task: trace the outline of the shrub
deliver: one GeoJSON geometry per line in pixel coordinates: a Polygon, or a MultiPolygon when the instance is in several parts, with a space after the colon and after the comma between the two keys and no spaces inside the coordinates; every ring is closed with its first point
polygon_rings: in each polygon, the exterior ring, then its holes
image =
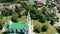
{"type": "Polygon", "coordinates": [[[0,31],[2,29],[2,25],[0,23],[0,31]]]}
{"type": "Polygon", "coordinates": [[[53,25],[54,25],[54,20],[51,20],[50,24],[53,25]]]}
{"type": "Polygon", "coordinates": [[[48,30],[48,26],[44,25],[42,28],[42,32],[44,32],[48,30]]]}
{"type": "Polygon", "coordinates": [[[41,28],[42,27],[41,23],[37,22],[35,26],[34,27],[34,32],[39,33],[42,31],[41,28]]]}
{"type": "Polygon", "coordinates": [[[16,22],[18,22],[18,14],[16,13],[15,12],[12,16],[11,21],[16,22]]]}
{"type": "Polygon", "coordinates": [[[58,10],[58,13],[60,13],[60,10],[58,10]]]}
{"type": "Polygon", "coordinates": [[[41,28],[38,26],[34,26],[34,32],[39,33],[41,32],[41,28]]]}

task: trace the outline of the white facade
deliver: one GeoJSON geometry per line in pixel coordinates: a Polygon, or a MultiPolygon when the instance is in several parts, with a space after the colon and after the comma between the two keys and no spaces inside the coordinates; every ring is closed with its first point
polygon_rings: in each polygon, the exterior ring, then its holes
{"type": "Polygon", "coordinates": [[[26,33],[24,34],[31,34],[31,20],[29,12],[28,11],[28,15],[26,21],[26,27],[25,30],[26,28],[26,33]]]}

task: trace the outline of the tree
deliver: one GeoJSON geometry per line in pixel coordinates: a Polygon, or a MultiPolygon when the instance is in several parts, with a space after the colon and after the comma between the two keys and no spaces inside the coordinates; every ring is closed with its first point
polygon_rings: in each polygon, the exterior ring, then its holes
{"type": "Polygon", "coordinates": [[[57,5],[52,4],[48,7],[51,8],[52,8],[56,6],[57,5]]]}
{"type": "Polygon", "coordinates": [[[23,16],[20,14],[18,14],[18,18],[21,18],[23,16]]]}
{"type": "Polygon", "coordinates": [[[2,4],[4,2],[14,2],[16,0],[1,0],[2,4]]]}
{"type": "Polygon", "coordinates": [[[34,27],[34,32],[39,33],[42,31],[41,28],[42,27],[40,23],[36,23],[36,25],[34,27]]]}
{"type": "Polygon", "coordinates": [[[56,22],[59,22],[59,17],[57,17],[56,20],[56,22]]]}
{"type": "Polygon", "coordinates": [[[49,0],[46,1],[46,6],[50,5],[49,4],[49,0]]]}
{"type": "Polygon", "coordinates": [[[59,25],[56,29],[57,32],[60,33],[60,27],[59,25]]]}
{"type": "Polygon", "coordinates": [[[58,13],[60,13],[60,10],[58,10],[58,13]]]}
{"type": "Polygon", "coordinates": [[[15,4],[16,9],[15,7],[15,12],[19,13],[20,11],[19,7],[16,5],[15,4]]]}
{"type": "Polygon", "coordinates": [[[36,20],[37,18],[38,20],[38,15],[39,13],[37,9],[33,7],[34,8],[30,8],[31,18],[36,20]]]}
{"type": "Polygon", "coordinates": [[[60,10],[60,7],[57,7],[57,10],[60,10]]]}
{"type": "Polygon", "coordinates": [[[5,16],[9,16],[9,11],[8,10],[4,10],[3,12],[2,10],[2,15],[5,16]]]}
{"type": "Polygon", "coordinates": [[[3,17],[0,13],[0,31],[3,27],[3,17]]]}
{"type": "Polygon", "coordinates": [[[31,13],[31,19],[37,20],[37,16],[36,15],[31,13]]]}
{"type": "Polygon", "coordinates": [[[6,34],[6,32],[1,33],[4,34],[6,34]]]}
{"type": "Polygon", "coordinates": [[[44,32],[48,30],[48,26],[44,25],[42,28],[42,32],[44,32]]]}
{"type": "Polygon", "coordinates": [[[15,11],[18,15],[19,19],[20,18],[23,16],[19,13],[21,13],[23,9],[20,7],[19,8],[16,4],[15,8],[16,7],[15,11]]]}
{"type": "Polygon", "coordinates": [[[53,25],[54,25],[54,20],[51,20],[50,24],[53,25]]]}
{"type": "Polygon", "coordinates": [[[46,21],[45,15],[41,14],[40,13],[39,20],[42,24],[43,23],[46,21]]]}
{"type": "Polygon", "coordinates": [[[12,16],[11,20],[14,22],[18,22],[18,14],[14,12],[14,14],[12,16]]]}
{"type": "Polygon", "coordinates": [[[9,16],[13,14],[13,10],[8,10],[9,16]]]}
{"type": "Polygon", "coordinates": [[[47,10],[46,7],[43,7],[41,11],[45,16],[47,14],[47,10]]]}
{"type": "Polygon", "coordinates": [[[36,7],[37,3],[37,1],[34,1],[33,7],[36,7]]]}
{"type": "Polygon", "coordinates": [[[58,13],[60,13],[60,7],[57,7],[58,13]]]}
{"type": "Polygon", "coordinates": [[[3,25],[1,21],[0,24],[0,31],[3,27],[3,25]]]}

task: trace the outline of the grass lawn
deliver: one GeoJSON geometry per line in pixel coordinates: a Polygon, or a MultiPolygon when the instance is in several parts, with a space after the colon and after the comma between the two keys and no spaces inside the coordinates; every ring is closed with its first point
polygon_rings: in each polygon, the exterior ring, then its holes
{"type": "MultiPolygon", "coordinates": [[[[56,31],[55,27],[50,25],[49,22],[41,23],[37,20],[33,20],[33,25],[40,24],[41,26],[40,27],[44,26],[42,25],[47,25],[48,26],[48,30],[45,32],[40,32],[40,34],[52,34],[56,31]]],[[[37,34],[38,34],[38,33],[37,32],[37,34]]]]}
{"type": "Polygon", "coordinates": [[[0,34],[2,33],[0,29],[0,34]]]}
{"type": "Polygon", "coordinates": [[[18,18],[18,21],[21,22],[25,22],[26,18],[26,16],[22,16],[21,18],[18,18]]]}
{"type": "Polygon", "coordinates": [[[6,16],[8,17],[3,17],[3,21],[10,20],[12,16],[6,16]]]}

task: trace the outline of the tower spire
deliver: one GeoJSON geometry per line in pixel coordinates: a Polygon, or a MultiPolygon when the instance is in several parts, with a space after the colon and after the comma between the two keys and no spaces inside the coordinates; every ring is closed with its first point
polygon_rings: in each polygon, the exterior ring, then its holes
{"type": "Polygon", "coordinates": [[[29,11],[27,16],[26,23],[26,32],[27,30],[26,34],[31,34],[31,19],[29,11]]]}

